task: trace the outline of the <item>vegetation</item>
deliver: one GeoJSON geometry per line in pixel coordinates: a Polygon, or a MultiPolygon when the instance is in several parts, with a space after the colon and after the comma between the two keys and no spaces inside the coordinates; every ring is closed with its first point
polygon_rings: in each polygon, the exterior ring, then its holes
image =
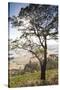
{"type": "MultiPolygon", "coordinates": [[[[41,86],[41,85],[55,85],[55,84],[58,84],[58,70],[57,70],[58,69],[58,60],[56,60],[54,61],[54,60],[48,60],[48,62],[47,61],[46,80],[40,80],[40,78],[41,76],[40,75],[41,72],[40,72],[39,65],[37,63],[33,63],[30,61],[28,64],[26,64],[24,70],[21,70],[22,71],[18,70],[14,74],[9,74],[9,87],[24,87],[24,86],[41,86]],[[34,66],[35,68],[32,69],[32,66],[34,66]],[[33,65],[31,66],[31,65],[33,65]],[[30,66],[31,66],[31,67],[30,66]],[[37,69],[38,68],[38,69],[37,69]]],[[[14,72],[14,71],[13,72],[14,72]]]]}
{"type": "Polygon", "coordinates": [[[27,72],[32,72],[32,73],[36,71],[39,71],[40,69],[39,65],[37,64],[39,63],[33,62],[33,64],[30,60],[29,63],[25,65],[24,71],[27,72]]]}
{"type": "Polygon", "coordinates": [[[17,27],[18,27],[18,31],[21,31],[22,34],[18,40],[14,40],[13,42],[13,46],[12,49],[17,48],[21,48],[19,49],[24,48],[22,49],[26,50],[34,55],[35,55],[35,56],[38,60],[40,64],[41,72],[41,80],[46,80],[46,75],[45,71],[46,73],[47,58],[47,40],[54,39],[56,40],[57,39],[58,29],[58,6],[48,5],[42,5],[32,4],[28,4],[30,5],[24,8],[21,8],[20,12],[19,12],[18,16],[15,16],[11,17],[11,22],[12,26],[17,27]],[[44,50],[43,55],[44,53],[43,57],[43,61],[42,58],[40,57],[40,53],[38,56],[38,53],[35,52],[34,49],[36,49],[37,47],[38,49],[41,48],[44,50]],[[36,41],[35,43],[33,38],[37,39],[37,43],[36,41]],[[24,21],[28,22],[28,25],[24,23],[24,21]],[[21,28],[22,26],[23,28],[23,29],[21,28]]]}
{"type": "Polygon", "coordinates": [[[58,60],[56,59],[57,60],[53,60],[49,59],[47,62],[47,70],[52,69],[58,69],[58,60]]]}
{"type": "Polygon", "coordinates": [[[54,60],[54,58],[50,59],[52,58],[47,58],[47,40],[49,40],[54,39],[54,40],[58,39],[58,6],[48,5],[43,5],[33,4],[29,4],[27,7],[23,8],[22,7],[18,15],[16,16],[10,17],[12,26],[16,27],[19,29],[17,30],[21,32],[21,33],[20,37],[17,39],[11,42],[12,44],[11,49],[23,49],[27,51],[32,54],[32,55],[35,59],[36,57],[39,62],[39,67],[37,63],[32,63],[31,61],[27,64],[25,66],[24,70],[18,71],[18,73],[15,73],[17,72],[16,69],[14,74],[14,75],[11,74],[9,78],[9,87],[19,87],[28,86],[45,85],[49,85],[58,84],[58,60],[54,60]],[[34,40],[35,38],[35,42],[34,40]],[[22,27],[24,28],[21,28],[22,27]]]}
{"type": "Polygon", "coordinates": [[[40,80],[40,76],[41,78],[40,73],[41,72],[36,72],[30,73],[28,72],[22,75],[18,74],[19,75],[10,76],[9,85],[9,87],[19,87],[30,86],[34,86],[47,85],[53,85],[58,84],[58,74],[57,69],[53,69],[51,70],[47,70],[46,73],[46,79],[47,77],[46,81],[42,80],[40,80]]]}

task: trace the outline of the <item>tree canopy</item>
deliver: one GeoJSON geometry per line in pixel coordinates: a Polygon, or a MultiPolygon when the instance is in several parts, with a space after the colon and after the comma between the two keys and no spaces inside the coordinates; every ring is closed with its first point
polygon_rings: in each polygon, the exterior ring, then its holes
{"type": "Polygon", "coordinates": [[[46,62],[47,64],[47,40],[53,39],[57,39],[58,35],[58,6],[50,5],[46,5],[32,4],[28,4],[30,5],[25,8],[21,8],[21,9],[17,17],[15,16],[14,16],[8,19],[11,20],[12,27],[13,26],[18,28],[18,31],[22,32],[21,33],[20,37],[19,39],[12,42],[14,44],[12,45],[14,50],[14,48],[23,48],[23,49],[28,51],[32,53],[39,61],[41,65],[41,72],[42,70],[41,75],[41,79],[44,79],[45,80],[46,62]],[[42,58],[43,56],[43,60],[42,58]],[[43,53],[45,54],[42,54],[43,53]]]}
{"type": "Polygon", "coordinates": [[[18,31],[22,31],[20,32],[22,33],[20,37],[20,41],[18,40],[13,41],[16,43],[15,46],[15,47],[18,46],[18,47],[20,46],[24,47],[22,48],[28,50],[33,53],[32,51],[34,51],[34,48],[38,48],[43,47],[43,49],[45,45],[44,44],[45,39],[44,41],[45,35],[47,40],[52,39],[57,39],[58,29],[58,6],[50,5],[41,5],[37,4],[39,5],[35,4],[31,4],[25,8],[21,8],[21,9],[17,17],[15,16],[11,17],[11,20],[12,26],[17,27],[18,27],[18,31]],[[21,43],[19,44],[19,46],[17,42],[21,43]],[[35,43],[34,40],[34,39],[36,39],[35,43]],[[24,41],[23,39],[24,37],[24,41]]]}

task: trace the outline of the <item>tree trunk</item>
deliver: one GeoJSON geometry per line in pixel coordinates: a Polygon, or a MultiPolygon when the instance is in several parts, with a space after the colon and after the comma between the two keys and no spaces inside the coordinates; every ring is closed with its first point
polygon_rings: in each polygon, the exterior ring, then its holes
{"type": "Polygon", "coordinates": [[[47,46],[46,39],[46,35],[44,38],[45,42],[44,51],[44,58],[43,62],[41,66],[41,80],[45,80],[46,78],[46,70],[47,58],[47,46]]]}
{"type": "Polygon", "coordinates": [[[45,73],[46,69],[45,71],[45,65],[43,65],[45,64],[41,65],[41,80],[45,80],[46,78],[45,77],[45,73]]]}

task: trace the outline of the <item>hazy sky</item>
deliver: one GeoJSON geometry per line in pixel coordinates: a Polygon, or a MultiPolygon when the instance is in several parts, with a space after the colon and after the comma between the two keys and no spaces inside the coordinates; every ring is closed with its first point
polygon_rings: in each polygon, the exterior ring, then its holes
{"type": "MultiPolygon", "coordinates": [[[[8,16],[12,17],[13,16],[17,16],[19,13],[21,9],[22,8],[28,6],[30,4],[22,3],[9,3],[8,6],[8,16]]],[[[9,24],[9,34],[10,32],[9,37],[10,39],[14,39],[19,36],[19,32],[15,29],[17,28],[13,28],[12,29],[11,24],[9,24]]],[[[53,40],[50,40],[46,43],[48,43],[48,48],[53,50],[54,48],[54,51],[58,51],[58,42],[53,40]]]]}

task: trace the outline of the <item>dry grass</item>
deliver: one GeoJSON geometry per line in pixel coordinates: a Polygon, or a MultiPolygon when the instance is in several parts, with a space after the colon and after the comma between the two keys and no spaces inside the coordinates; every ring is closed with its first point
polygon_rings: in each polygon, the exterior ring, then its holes
{"type": "Polygon", "coordinates": [[[47,70],[46,75],[46,80],[44,81],[40,80],[40,72],[28,73],[21,75],[19,75],[11,76],[9,82],[9,87],[22,87],[31,86],[35,86],[48,85],[53,85],[58,84],[58,73],[56,69],[51,69],[53,70],[47,70]]]}

